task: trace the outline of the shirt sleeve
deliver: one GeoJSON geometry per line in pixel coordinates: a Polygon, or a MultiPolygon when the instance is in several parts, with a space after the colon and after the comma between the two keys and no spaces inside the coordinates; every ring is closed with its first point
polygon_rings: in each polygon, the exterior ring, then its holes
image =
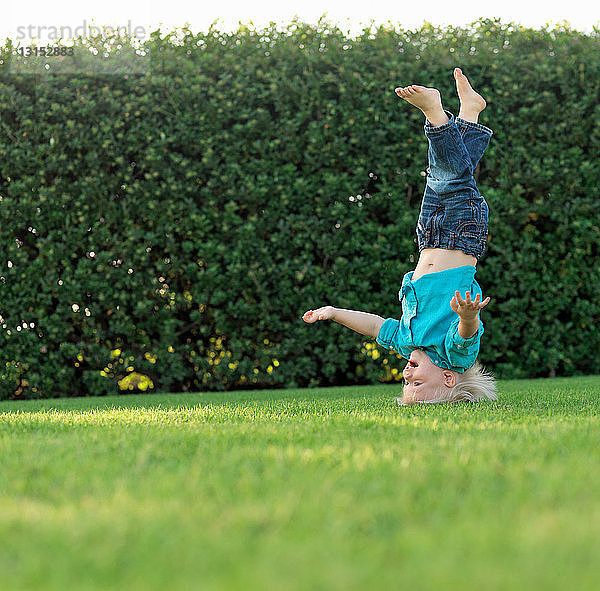
{"type": "Polygon", "coordinates": [[[458,332],[458,326],[460,319],[457,317],[452,323],[446,335],[445,344],[446,355],[452,366],[463,367],[465,370],[472,366],[475,362],[479,353],[480,343],[481,336],[484,332],[483,322],[480,320],[478,332],[468,339],[464,339],[458,332]]]}
{"type": "Polygon", "coordinates": [[[398,334],[400,323],[398,320],[392,318],[388,318],[383,323],[376,338],[376,342],[383,347],[389,349],[398,350],[399,343],[398,342],[398,334]]]}

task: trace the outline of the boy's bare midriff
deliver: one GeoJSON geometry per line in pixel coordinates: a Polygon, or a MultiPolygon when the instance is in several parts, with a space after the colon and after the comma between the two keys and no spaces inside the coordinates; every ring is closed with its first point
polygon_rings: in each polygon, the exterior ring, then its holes
{"type": "Polygon", "coordinates": [[[476,266],[477,260],[476,256],[469,255],[460,250],[453,250],[438,248],[426,248],[421,251],[419,259],[413,273],[412,282],[424,275],[468,265],[476,266]]]}

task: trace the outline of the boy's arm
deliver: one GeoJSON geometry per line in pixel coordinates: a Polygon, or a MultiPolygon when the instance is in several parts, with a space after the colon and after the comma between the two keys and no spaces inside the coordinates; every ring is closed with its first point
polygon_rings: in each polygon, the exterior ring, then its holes
{"type": "Polygon", "coordinates": [[[309,310],[303,316],[303,320],[308,323],[312,323],[318,320],[326,320],[330,319],[351,329],[361,334],[376,338],[385,319],[377,315],[359,311],[335,308],[331,306],[326,306],[315,310],[309,310]]]}
{"type": "Polygon", "coordinates": [[[480,323],[479,316],[479,311],[485,307],[490,301],[489,296],[480,303],[480,294],[478,293],[474,301],[471,300],[471,296],[469,291],[466,292],[465,301],[457,290],[450,303],[453,311],[459,315],[458,334],[464,339],[470,339],[478,332],[480,323]]]}
{"type": "Polygon", "coordinates": [[[458,328],[458,333],[462,338],[467,339],[471,338],[473,336],[478,332],[480,321],[478,317],[473,320],[466,320],[461,317],[459,321],[458,328]]]}

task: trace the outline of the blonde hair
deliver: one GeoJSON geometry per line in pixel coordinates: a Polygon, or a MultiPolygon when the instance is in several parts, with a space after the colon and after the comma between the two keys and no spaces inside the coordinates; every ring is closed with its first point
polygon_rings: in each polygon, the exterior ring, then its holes
{"type": "Polygon", "coordinates": [[[486,399],[491,400],[497,400],[497,390],[496,381],[492,374],[477,361],[471,367],[461,374],[457,374],[456,385],[448,389],[443,396],[443,401],[449,402],[466,401],[473,402],[486,399]]]}

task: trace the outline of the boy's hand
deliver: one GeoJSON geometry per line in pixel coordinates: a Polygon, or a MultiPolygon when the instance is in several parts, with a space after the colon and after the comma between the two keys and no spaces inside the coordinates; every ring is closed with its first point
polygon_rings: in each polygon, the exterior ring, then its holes
{"type": "Polygon", "coordinates": [[[325,306],[315,310],[310,310],[305,313],[302,317],[305,322],[309,323],[313,323],[319,320],[328,320],[332,318],[334,313],[335,308],[332,306],[325,306]]]}
{"type": "Polygon", "coordinates": [[[477,295],[474,301],[471,300],[471,295],[469,291],[466,292],[465,300],[463,300],[459,291],[456,291],[455,294],[450,303],[452,310],[465,320],[474,320],[477,316],[479,311],[485,307],[490,301],[490,297],[488,297],[480,303],[480,294],[477,295]]]}

